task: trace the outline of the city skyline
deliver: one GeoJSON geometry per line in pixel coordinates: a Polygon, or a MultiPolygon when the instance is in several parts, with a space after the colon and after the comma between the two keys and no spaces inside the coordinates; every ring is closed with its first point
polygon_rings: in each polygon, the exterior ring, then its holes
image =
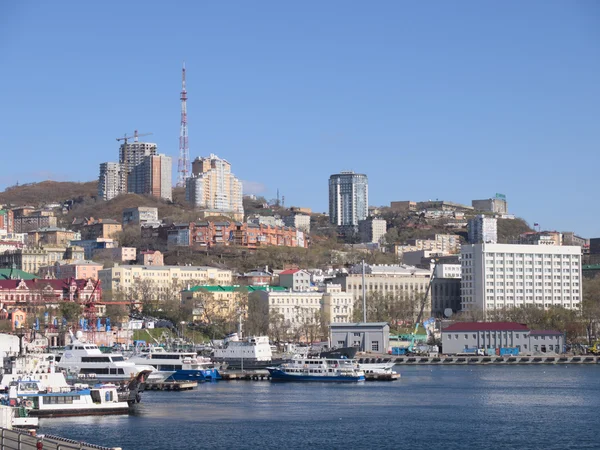
{"type": "Polygon", "coordinates": [[[266,3],[254,10],[248,6],[186,5],[189,17],[203,17],[202,27],[179,28],[180,9],[168,6],[141,8],[134,2],[122,6],[123,12],[161,29],[155,36],[137,35],[126,26],[113,32],[106,27],[113,9],[67,2],[58,5],[5,6],[2,20],[5,70],[0,119],[9,126],[0,138],[7,171],[0,172],[0,187],[46,179],[89,181],[97,178],[99,162],[114,160],[115,139],[134,130],[151,133],[161,152],[177,159],[180,122],[181,63],[186,60],[191,159],[214,152],[231,161],[247,192],[274,198],[278,189],[286,198],[286,204],[311,207],[317,212],[327,211],[327,178],[345,169],[368,174],[370,205],[386,206],[392,201],[440,199],[469,204],[472,199],[493,197],[497,191],[507,195],[512,213],[546,229],[571,230],[588,237],[599,235],[598,214],[587,206],[596,183],[589,177],[582,177],[580,164],[557,164],[567,153],[572,160],[593,166],[600,158],[594,150],[597,141],[598,61],[597,27],[587,6],[509,2],[501,6],[475,5],[467,7],[382,4],[376,9],[344,4],[345,18],[338,17],[342,2],[319,6],[322,27],[313,21],[314,8],[266,3]],[[298,162],[292,168],[284,164],[283,153],[298,162]],[[279,21],[293,13],[295,22],[279,21]],[[68,167],[78,167],[77,175],[70,174],[68,167]],[[563,214],[560,205],[569,206],[569,214],[563,214]],[[19,162],[26,153],[28,164],[19,162]]]}

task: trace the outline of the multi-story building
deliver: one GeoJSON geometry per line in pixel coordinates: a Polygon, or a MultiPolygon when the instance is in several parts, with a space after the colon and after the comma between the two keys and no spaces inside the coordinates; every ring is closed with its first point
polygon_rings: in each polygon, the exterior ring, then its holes
{"type": "Polygon", "coordinates": [[[70,241],[75,240],[79,240],[82,235],[78,232],[72,231],[61,228],[42,228],[27,232],[25,243],[29,246],[42,246],[49,245],[68,246],[70,241]]]}
{"type": "Polygon", "coordinates": [[[112,219],[99,219],[99,220],[86,224],[81,229],[81,240],[96,240],[99,238],[115,239],[122,230],[122,224],[112,219]]]}
{"type": "Polygon", "coordinates": [[[119,149],[119,162],[122,168],[121,175],[122,173],[122,180],[121,185],[124,190],[128,190],[128,176],[134,169],[137,166],[143,162],[145,157],[152,156],[157,154],[157,144],[145,142],[138,142],[137,139],[133,142],[128,142],[121,145],[119,149]]]}
{"type": "Polygon", "coordinates": [[[577,245],[583,248],[584,250],[589,248],[590,243],[588,239],[578,236],[573,232],[562,232],[562,245],[577,245]]]}
{"type": "Polygon", "coordinates": [[[287,288],[294,291],[305,291],[311,289],[311,275],[308,271],[299,269],[288,269],[290,270],[285,270],[279,273],[279,286],[287,288]]]}
{"type": "Polygon", "coordinates": [[[63,301],[78,302],[82,303],[93,299],[98,302],[102,302],[102,287],[95,282],[87,279],[52,279],[44,280],[40,279],[22,280],[12,279],[8,280],[0,280],[0,307],[6,309],[18,307],[29,313],[39,313],[41,308],[58,308],[63,301]]]}
{"type": "Polygon", "coordinates": [[[92,252],[92,258],[94,259],[101,260],[105,258],[115,261],[124,262],[129,262],[137,260],[137,249],[134,247],[112,247],[114,248],[98,249],[94,249],[92,252]]]}
{"type": "Polygon", "coordinates": [[[399,258],[401,258],[404,252],[413,252],[423,250],[428,250],[440,254],[452,254],[460,251],[460,237],[456,235],[446,234],[436,234],[427,239],[408,239],[404,245],[394,245],[395,251],[399,258]]]}
{"type": "Polygon", "coordinates": [[[229,319],[236,318],[240,315],[247,316],[248,312],[248,306],[244,299],[245,295],[268,290],[274,292],[285,291],[285,288],[274,286],[214,285],[197,285],[181,291],[181,302],[185,305],[192,303],[193,309],[193,320],[209,323],[219,319],[229,319]]]}
{"type": "Polygon", "coordinates": [[[9,209],[0,209],[0,235],[4,235],[8,234],[13,233],[13,229],[14,215],[13,211],[9,209]]]}
{"type": "Polygon", "coordinates": [[[306,233],[310,233],[310,219],[311,221],[310,215],[295,213],[292,214],[283,218],[285,225],[289,227],[293,227],[306,233]]]}
{"type": "Polygon", "coordinates": [[[118,242],[112,239],[108,238],[95,238],[97,239],[83,240],[76,240],[70,241],[70,246],[77,246],[83,248],[84,254],[84,259],[88,260],[92,259],[96,250],[110,249],[118,247],[118,242]]]}
{"type": "Polygon", "coordinates": [[[192,176],[186,180],[186,200],[195,207],[231,217],[236,220],[243,220],[242,183],[231,172],[231,163],[212,154],[208,158],[200,157],[195,159],[192,163],[192,176]]]}
{"type": "Polygon", "coordinates": [[[366,219],[359,221],[359,230],[361,242],[366,243],[380,243],[381,240],[386,233],[387,229],[387,225],[386,220],[370,217],[366,219]]]}
{"type": "Polygon", "coordinates": [[[478,215],[468,221],[468,239],[470,244],[487,243],[497,243],[497,219],[492,217],[488,217],[484,215],[478,215]]]}
{"type": "Polygon", "coordinates": [[[55,217],[53,212],[49,211],[33,211],[25,215],[20,215],[14,214],[13,223],[14,233],[25,233],[42,228],[49,228],[57,226],[57,217],[55,217]]]}
{"type": "Polygon", "coordinates": [[[80,247],[55,247],[47,246],[45,247],[27,247],[11,251],[6,251],[0,255],[0,267],[8,268],[12,267],[34,274],[38,273],[40,267],[52,265],[57,261],[68,260],[84,260],[84,250],[80,247]]]}
{"type": "Polygon", "coordinates": [[[115,265],[115,267],[99,270],[98,275],[104,289],[108,291],[113,291],[121,289],[127,292],[133,291],[138,283],[145,281],[158,291],[175,286],[183,286],[189,284],[209,284],[230,285],[232,281],[232,271],[205,266],[129,266],[115,265]]]}
{"type": "Polygon", "coordinates": [[[123,226],[130,225],[143,225],[147,223],[159,223],[158,212],[158,208],[154,207],[135,207],[133,208],[127,208],[123,210],[122,217],[122,222],[123,226]]]}
{"type": "Polygon", "coordinates": [[[368,215],[368,180],[366,174],[358,174],[351,171],[345,171],[338,174],[331,175],[329,179],[329,214],[330,222],[338,226],[358,228],[359,221],[366,219],[368,215]]]}
{"type": "MultiPolygon", "coordinates": [[[[267,246],[306,247],[308,243],[304,238],[304,233],[293,228],[283,227],[277,227],[247,223],[223,221],[204,221],[196,223],[174,224],[167,227],[159,227],[157,236],[166,240],[169,246],[190,246],[198,248],[205,248],[217,245],[235,245],[252,249],[267,246]]],[[[155,232],[154,228],[146,228],[142,229],[142,237],[154,237],[155,232]]]]}
{"type": "Polygon", "coordinates": [[[124,178],[122,165],[120,163],[112,162],[105,162],[100,164],[98,186],[98,198],[108,201],[114,198],[125,191],[124,186],[122,185],[124,178]]]}
{"type": "Polygon", "coordinates": [[[576,309],[580,307],[582,295],[581,280],[582,275],[581,246],[558,246],[503,244],[475,244],[462,246],[461,255],[461,309],[468,311],[484,311],[523,306],[537,306],[545,309],[554,306],[560,306],[571,309],[576,309]]]}
{"type": "Polygon", "coordinates": [[[254,286],[270,286],[273,279],[273,275],[269,272],[261,270],[252,270],[254,271],[247,272],[237,277],[241,285],[254,286]]]}
{"type": "Polygon", "coordinates": [[[247,222],[252,224],[259,225],[266,225],[276,227],[281,227],[285,226],[284,220],[279,216],[266,216],[257,214],[253,214],[247,218],[247,222]]]}
{"type": "Polygon", "coordinates": [[[427,200],[429,201],[417,202],[417,210],[422,211],[444,211],[451,212],[460,211],[467,212],[475,210],[473,207],[453,202],[448,201],[432,200],[427,200]]]}
{"type": "Polygon", "coordinates": [[[508,214],[507,202],[505,196],[501,194],[496,194],[495,198],[486,199],[482,200],[472,200],[472,206],[476,211],[489,212],[502,215],[508,214]]]}
{"type": "MultiPolygon", "coordinates": [[[[367,301],[370,295],[377,293],[383,295],[388,295],[401,300],[417,300],[424,295],[431,278],[431,271],[427,269],[419,269],[415,267],[407,266],[365,266],[365,285],[367,301]]],[[[333,279],[333,283],[341,285],[342,289],[352,295],[354,302],[362,299],[362,293],[363,289],[362,276],[360,273],[350,273],[346,275],[339,275],[333,279]]],[[[428,312],[431,310],[431,297],[429,297],[424,310],[428,312]]]]}
{"type": "Polygon", "coordinates": [[[447,263],[441,262],[433,265],[433,278],[431,282],[431,292],[432,316],[437,317],[451,316],[447,313],[449,309],[454,313],[460,311],[461,301],[460,293],[461,283],[461,265],[454,263],[447,263]]]}
{"type": "Polygon", "coordinates": [[[537,232],[527,232],[520,235],[516,243],[516,244],[533,245],[543,245],[562,246],[562,236],[560,232],[554,231],[545,231],[537,232]]]}
{"type": "Polygon", "coordinates": [[[63,279],[87,279],[98,280],[98,271],[102,269],[104,265],[88,260],[79,260],[81,261],[65,262],[56,262],[52,265],[46,266],[42,266],[39,270],[39,275],[44,278],[63,279]]]}
{"type": "Polygon", "coordinates": [[[164,266],[164,257],[163,253],[157,250],[147,250],[139,252],[137,259],[139,264],[145,266],[164,266]]]}
{"type": "Polygon", "coordinates": [[[417,210],[417,202],[411,201],[394,201],[390,203],[390,209],[395,212],[416,212],[417,210]]]}
{"type": "Polygon", "coordinates": [[[139,164],[135,165],[128,175],[128,192],[144,195],[148,195],[167,200],[172,200],[172,157],[162,155],[151,155],[145,156],[139,164]]]}
{"type": "Polygon", "coordinates": [[[319,289],[322,294],[322,302],[325,322],[330,323],[349,323],[353,321],[353,316],[354,300],[352,294],[344,291],[340,285],[332,284],[326,284],[319,289]]]}

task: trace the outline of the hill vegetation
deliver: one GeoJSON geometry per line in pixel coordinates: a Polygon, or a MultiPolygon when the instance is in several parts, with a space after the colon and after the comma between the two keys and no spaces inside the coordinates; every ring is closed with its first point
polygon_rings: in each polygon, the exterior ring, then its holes
{"type": "Polygon", "coordinates": [[[43,181],[38,183],[32,183],[9,187],[5,191],[0,193],[0,204],[19,205],[30,205],[36,207],[49,203],[61,203],[70,199],[83,201],[86,198],[95,198],[97,195],[97,181],[83,182],[67,182],[43,181]]]}

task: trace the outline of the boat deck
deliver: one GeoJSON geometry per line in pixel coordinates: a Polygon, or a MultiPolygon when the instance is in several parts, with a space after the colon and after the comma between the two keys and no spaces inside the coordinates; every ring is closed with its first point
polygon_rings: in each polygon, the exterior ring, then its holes
{"type": "Polygon", "coordinates": [[[152,390],[157,391],[157,390],[164,391],[175,391],[192,390],[198,386],[198,381],[163,381],[161,382],[146,382],[145,386],[145,390],[152,391],[152,390]]]}

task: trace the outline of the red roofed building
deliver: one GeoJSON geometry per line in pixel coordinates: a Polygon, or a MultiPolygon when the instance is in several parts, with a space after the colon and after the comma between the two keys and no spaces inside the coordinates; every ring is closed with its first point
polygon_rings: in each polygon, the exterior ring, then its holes
{"type": "Polygon", "coordinates": [[[92,299],[99,303],[102,299],[102,289],[98,282],[81,279],[64,279],[60,280],[50,279],[46,280],[38,279],[31,280],[0,280],[0,308],[10,310],[17,307],[28,313],[34,312],[41,307],[58,308],[61,302],[67,301],[84,303],[92,299]]]}
{"type": "Polygon", "coordinates": [[[477,350],[484,350],[488,354],[491,349],[500,355],[502,349],[514,349],[510,351],[522,355],[552,355],[564,352],[565,342],[565,336],[562,332],[551,330],[538,331],[529,329],[527,325],[514,322],[459,322],[442,329],[442,353],[447,354],[468,353],[477,354],[477,350]]]}

